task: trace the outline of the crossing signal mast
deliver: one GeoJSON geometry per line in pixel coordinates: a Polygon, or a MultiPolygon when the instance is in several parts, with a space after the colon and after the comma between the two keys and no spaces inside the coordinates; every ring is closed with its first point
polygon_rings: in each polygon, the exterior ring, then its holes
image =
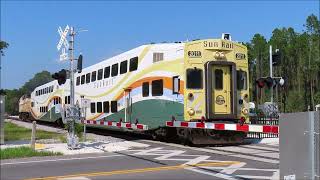
{"type": "Polygon", "coordinates": [[[273,74],[273,66],[276,66],[280,64],[281,63],[282,55],[278,48],[273,55],[272,53],[272,47],[271,45],[269,50],[270,54],[269,59],[270,71],[270,75],[267,77],[261,77],[256,80],[256,85],[260,88],[264,88],[265,86],[270,89],[270,102],[266,102],[265,105],[268,104],[277,108],[272,108],[275,110],[273,110],[274,112],[278,111],[277,104],[276,105],[273,101],[273,88],[278,86],[278,85],[282,87],[285,85],[285,81],[283,77],[274,77],[273,74]]]}
{"type": "MultiPolygon", "coordinates": [[[[58,33],[60,34],[60,40],[57,46],[58,51],[62,48],[60,58],[61,61],[70,60],[70,68],[69,72],[70,80],[70,106],[69,108],[64,110],[65,112],[66,118],[69,125],[67,141],[68,141],[68,146],[70,149],[74,149],[78,148],[78,137],[76,137],[75,132],[75,120],[79,120],[79,107],[76,107],[74,101],[75,97],[74,96],[75,92],[74,87],[74,74],[77,70],[77,72],[81,72],[82,70],[82,60],[83,58],[81,54],[78,59],[74,59],[74,38],[76,34],[74,27],[69,28],[68,24],[63,32],[60,26],[58,29],[58,33]],[[77,60],[78,62],[77,69],[74,68],[74,61],[77,60]],[[67,39],[68,34],[70,37],[70,39],[69,43],[67,39]],[[69,50],[69,55],[68,53],[66,50],[69,50]],[[70,41],[70,45],[69,44],[70,41]]],[[[51,78],[58,80],[58,84],[61,85],[65,83],[67,78],[67,74],[68,70],[63,69],[58,72],[53,74],[51,78]]]]}

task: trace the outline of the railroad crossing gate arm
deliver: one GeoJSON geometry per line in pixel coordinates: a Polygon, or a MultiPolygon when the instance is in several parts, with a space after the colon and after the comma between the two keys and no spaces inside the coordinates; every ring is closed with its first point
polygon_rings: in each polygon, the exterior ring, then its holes
{"type": "Polygon", "coordinates": [[[215,123],[207,122],[209,123],[197,122],[193,122],[175,121],[167,121],[166,124],[167,127],[182,127],[189,128],[208,129],[220,130],[233,131],[249,132],[266,133],[279,134],[279,127],[275,125],[257,125],[249,124],[229,123],[215,123]]]}

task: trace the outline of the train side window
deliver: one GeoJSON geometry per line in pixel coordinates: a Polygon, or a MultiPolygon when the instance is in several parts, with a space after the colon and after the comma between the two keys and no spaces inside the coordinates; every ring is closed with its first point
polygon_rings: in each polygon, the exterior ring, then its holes
{"type": "Polygon", "coordinates": [[[91,75],[91,82],[97,81],[96,80],[96,71],[93,71],[91,75]]]}
{"type": "Polygon", "coordinates": [[[161,79],[162,80],[158,80],[152,81],[152,96],[162,96],[163,94],[163,80],[161,79]]]}
{"type": "Polygon", "coordinates": [[[71,103],[70,96],[68,96],[68,104],[70,104],[71,103]]]}
{"type": "Polygon", "coordinates": [[[91,110],[91,113],[96,113],[96,108],[95,103],[91,103],[90,105],[91,109],[90,107],[91,110]]]}
{"type": "Polygon", "coordinates": [[[104,73],[104,78],[109,78],[110,76],[110,66],[106,67],[105,66],[104,73]]]}
{"type": "Polygon", "coordinates": [[[58,102],[56,103],[61,104],[61,99],[62,98],[58,97],[58,102]]]}
{"type": "Polygon", "coordinates": [[[218,90],[223,89],[223,70],[219,69],[216,69],[214,73],[215,79],[214,77],[215,84],[214,82],[215,86],[215,90],[216,89],[218,90]]]}
{"type": "Polygon", "coordinates": [[[173,94],[179,94],[180,88],[180,81],[179,76],[175,76],[172,78],[172,82],[173,88],[172,87],[173,90],[173,94]]]}
{"type": "Polygon", "coordinates": [[[111,76],[113,77],[118,75],[118,63],[112,65],[111,76]]]}
{"type": "Polygon", "coordinates": [[[130,59],[130,65],[129,69],[130,73],[132,71],[134,71],[138,69],[138,57],[134,57],[130,59]]]}
{"type": "Polygon", "coordinates": [[[120,64],[120,74],[122,74],[126,73],[128,68],[127,69],[128,63],[128,62],[126,59],[124,62],[123,60],[120,64]]]}
{"type": "Polygon", "coordinates": [[[109,101],[104,101],[103,104],[103,109],[104,113],[109,113],[109,101]]]}
{"type": "Polygon", "coordinates": [[[102,102],[97,102],[97,113],[101,113],[102,111],[102,102]]]}
{"type": "Polygon", "coordinates": [[[111,101],[111,112],[113,113],[117,112],[117,101],[111,101]]]}
{"type": "Polygon", "coordinates": [[[87,73],[85,78],[86,82],[86,84],[90,83],[90,73],[87,73]]]}
{"type": "Polygon", "coordinates": [[[246,90],[247,88],[247,72],[240,70],[238,70],[237,73],[237,89],[240,90],[246,90]]]}
{"type": "Polygon", "coordinates": [[[31,107],[34,107],[34,102],[31,102],[31,107]]]}
{"type": "Polygon", "coordinates": [[[149,96],[149,82],[144,82],[142,85],[142,96],[145,97],[149,96]]]}
{"type": "Polygon", "coordinates": [[[103,76],[103,69],[99,69],[98,72],[98,80],[101,80],[103,76]]]}
{"type": "Polygon", "coordinates": [[[81,85],[85,83],[85,75],[82,75],[81,78],[81,85]]]}
{"type": "Polygon", "coordinates": [[[203,70],[201,69],[194,68],[192,69],[187,69],[187,88],[192,89],[202,89],[203,84],[202,80],[203,82],[203,70]]]}
{"type": "Polygon", "coordinates": [[[65,96],[65,104],[68,104],[67,100],[67,96],[65,96]]]}

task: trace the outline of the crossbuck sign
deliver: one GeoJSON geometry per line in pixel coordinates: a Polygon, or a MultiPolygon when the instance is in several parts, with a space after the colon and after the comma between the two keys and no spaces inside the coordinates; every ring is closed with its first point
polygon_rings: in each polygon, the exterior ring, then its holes
{"type": "Polygon", "coordinates": [[[67,40],[67,35],[69,31],[69,28],[68,24],[63,32],[61,27],[58,28],[58,32],[60,36],[60,40],[57,46],[58,52],[61,48],[63,44],[64,46],[61,51],[60,59],[61,61],[66,60],[68,59],[68,55],[66,51],[66,49],[70,48],[69,47],[69,44],[67,40]]]}

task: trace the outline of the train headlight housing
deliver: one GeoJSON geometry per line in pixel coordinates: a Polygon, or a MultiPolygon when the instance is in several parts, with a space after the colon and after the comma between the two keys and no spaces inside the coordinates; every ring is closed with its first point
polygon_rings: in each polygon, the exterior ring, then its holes
{"type": "Polygon", "coordinates": [[[188,111],[187,111],[190,116],[193,116],[195,114],[195,110],[193,108],[189,108],[188,111]]]}

